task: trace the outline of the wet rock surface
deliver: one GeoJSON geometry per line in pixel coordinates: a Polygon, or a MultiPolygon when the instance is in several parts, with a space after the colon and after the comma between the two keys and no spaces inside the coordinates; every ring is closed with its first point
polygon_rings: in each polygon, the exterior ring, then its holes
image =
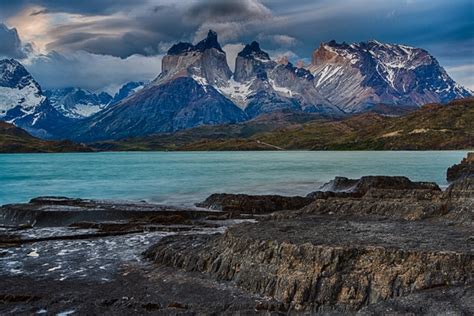
{"type": "Polygon", "coordinates": [[[221,312],[236,310],[254,310],[255,306],[268,299],[246,293],[235,287],[206,280],[199,275],[189,276],[167,269],[157,269],[144,260],[142,252],[165,236],[176,234],[208,234],[223,233],[228,226],[240,223],[239,219],[227,220],[224,212],[185,209],[142,203],[83,200],[60,197],[39,197],[25,204],[5,205],[0,208],[0,314],[28,315],[35,314],[106,314],[110,315],[125,314],[161,314],[168,315],[179,314],[221,312]],[[216,217],[225,218],[209,220],[216,217]]]}
{"type": "Polygon", "coordinates": [[[188,209],[152,204],[132,202],[102,201],[79,199],[74,199],[63,197],[39,197],[32,199],[28,204],[11,204],[0,207],[0,223],[4,226],[24,226],[22,227],[35,226],[47,227],[54,226],[67,226],[75,223],[84,222],[92,222],[117,221],[123,220],[128,221],[155,223],[159,222],[160,218],[168,223],[174,219],[177,223],[187,220],[202,218],[206,216],[216,214],[216,212],[204,211],[198,211],[194,209],[188,209]]]}
{"type": "Polygon", "coordinates": [[[323,192],[342,192],[351,193],[352,196],[359,197],[364,195],[370,190],[379,189],[390,190],[431,190],[440,191],[440,189],[436,183],[428,182],[413,182],[406,177],[396,176],[395,177],[389,176],[365,176],[359,179],[351,179],[344,177],[338,177],[323,185],[319,190],[323,192]]]}
{"type": "Polygon", "coordinates": [[[204,201],[195,205],[201,207],[228,212],[235,214],[264,214],[284,210],[294,210],[299,209],[311,203],[313,199],[308,197],[292,196],[292,197],[276,195],[257,195],[235,194],[213,194],[204,201]]]}

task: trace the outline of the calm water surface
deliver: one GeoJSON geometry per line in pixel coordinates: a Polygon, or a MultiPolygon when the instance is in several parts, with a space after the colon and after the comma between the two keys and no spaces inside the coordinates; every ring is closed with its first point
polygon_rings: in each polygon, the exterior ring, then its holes
{"type": "Polygon", "coordinates": [[[164,203],[178,205],[191,205],[216,192],[261,194],[270,193],[290,195],[297,194],[307,194],[335,176],[358,177],[365,175],[400,175],[407,176],[413,180],[435,181],[442,186],[446,185],[445,174],[448,167],[462,159],[467,151],[426,151],[420,152],[408,151],[388,152],[292,151],[290,152],[137,152],[103,153],[35,154],[0,154],[0,205],[8,203],[25,202],[36,196],[47,195],[102,199],[143,200],[156,203],[164,203]]]}

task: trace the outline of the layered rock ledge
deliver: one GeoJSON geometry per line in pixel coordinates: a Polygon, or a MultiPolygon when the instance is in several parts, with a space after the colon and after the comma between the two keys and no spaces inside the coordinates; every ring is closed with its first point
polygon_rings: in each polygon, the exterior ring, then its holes
{"type": "Polygon", "coordinates": [[[257,224],[242,224],[229,229],[223,236],[181,236],[166,238],[146,252],[146,256],[160,264],[190,271],[204,272],[216,280],[232,281],[246,291],[274,298],[284,303],[285,308],[294,310],[319,311],[332,307],[342,310],[354,311],[364,306],[417,291],[437,287],[472,283],[473,279],[474,255],[472,249],[471,230],[464,228],[405,221],[383,220],[370,220],[355,218],[340,220],[333,218],[314,216],[303,220],[267,221],[257,224]]]}

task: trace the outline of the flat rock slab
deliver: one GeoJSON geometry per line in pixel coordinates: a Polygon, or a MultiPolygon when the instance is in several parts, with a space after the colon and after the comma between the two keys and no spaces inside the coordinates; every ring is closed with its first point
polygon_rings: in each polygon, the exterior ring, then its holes
{"type": "Polygon", "coordinates": [[[65,226],[80,222],[95,222],[133,220],[145,219],[154,216],[180,216],[186,219],[196,219],[218,214],[218,211],[209,211],[186,208],[181,208],[155,204],[130,202],[124,201],[110,201],[75,199],[60,197],[41,197],[30,200],[30,203],[18,204],[11,204],[0,207],[0,226],[65,226]]]}
{"type": "Polygon", "coordinates": [[[370,219],[359,217],[347,218],[349,217],[339,218],[331,216],[308,216],[301,219],[289,219],[280,221],[272,220],[263,221],[256,224],[246,223],[232,227],[228,230],[233,236],[257,240],[284,242],[299,245],[306,243],[310,243],[314,245],[322,245],[352,247],[365,247],[370,246],[408,250],[431,251],[453,251],[474,254],[474,234],[471,228],[467,227],[451,226],[444,225],[440,223],[428,221],[414,221],[379,219],[370,219]]]}

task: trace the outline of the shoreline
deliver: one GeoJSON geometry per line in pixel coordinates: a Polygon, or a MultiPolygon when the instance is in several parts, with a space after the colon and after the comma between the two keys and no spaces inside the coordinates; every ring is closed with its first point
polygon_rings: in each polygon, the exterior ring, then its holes
{"type": "Polygon", "coordinates": [[[15,155],[30,154],[34,155],[36,154],[41,155],[52,154],[56,155],[67,154],[84,154],[117,153],[171,153],[231,153],[254,152],[267,152],[271,153],[278,152],[355,152],[353,153],[362,152],[469,152],[474,150],[474,146],[473,148],[437,149],[365,149],[367,150],[360,149],[356,150],[350,149],[329,149],[325,150],[321,149],[292,149],[270,150],[260,150],[256,149],[244,150],[109,150],[86,151],[78,152],[74,151],[62,152],[0,152],[0,155],[15,155]]]}

